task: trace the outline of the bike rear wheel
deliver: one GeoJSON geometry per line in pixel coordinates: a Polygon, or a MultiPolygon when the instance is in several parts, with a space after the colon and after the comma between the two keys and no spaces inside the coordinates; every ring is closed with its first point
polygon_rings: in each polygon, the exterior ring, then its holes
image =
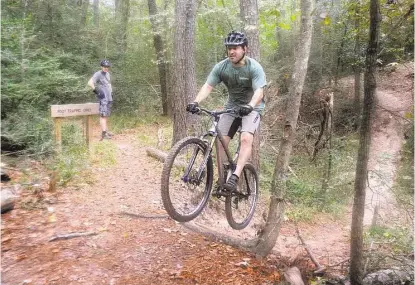
{"type": "Polygon", "coordinates": [[[168,214],[175,220],[179,222],[187,222],[197,217],[207,204],[212,189],[213,173],[213,164],[211,156],[207,152],[207,146],[201,139],[194,137],[187,137],[176,143],[170,151],[164,163],[161,181],[161,194],[164,207],[168,214]]]}
{"type": "Polygon", "coordinates": [[[239,230],[244,229],[248,225],[252,218],[255,210],[259,194],[258,180],[258,176],[255,169],[253,165],[248,163],[246,164],[238,181],[237,191],[233,192],[228,196],[226,197],[225,204],[225,209],[226,217],[230,226],[234,229],[239,230]]]}

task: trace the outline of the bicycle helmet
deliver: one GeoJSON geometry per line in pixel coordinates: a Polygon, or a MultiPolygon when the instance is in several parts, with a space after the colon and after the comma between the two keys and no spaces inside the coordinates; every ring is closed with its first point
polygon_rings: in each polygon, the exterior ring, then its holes
{"type": "Polygon", "coordinates": [[[231,31],[225,39],[224,42],[225,47],[226,46],[248,46],[248,41],[244,33],[233,31],[232,32],[231,31]]]}
{"type": "Polygon", "coordinates": [[[100,65],[103,67],[111,67],[111,63],[107,60],[105,59],[101,61],[100,65]]]}

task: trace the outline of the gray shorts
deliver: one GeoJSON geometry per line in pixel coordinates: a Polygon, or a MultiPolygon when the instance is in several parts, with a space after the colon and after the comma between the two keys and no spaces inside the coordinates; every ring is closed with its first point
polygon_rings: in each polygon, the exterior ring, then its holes
{"type": "Polygon", "coordinates": [[[111,109],[112,101],[102,100],[100,100],[99,104],[99,113],[101,117],[109,117],[111,113],[111,109]]]}
{"type": "Polygon", "coordinates": [[[260,114],[256,111],[252,111],[249,115],[241,117],[235,114],[222,114],[219,121],[218,126],[220,131],[224,136],[228,136],[232,139],[240,126],[241,128],[240,132],[248,132],[254,134],[258,127],[260,123],[260,114]]]}

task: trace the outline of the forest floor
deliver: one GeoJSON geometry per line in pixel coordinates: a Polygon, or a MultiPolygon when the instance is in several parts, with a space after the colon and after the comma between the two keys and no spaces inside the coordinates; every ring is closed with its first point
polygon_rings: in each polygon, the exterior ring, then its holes
{"type": "MultiPolygon", "coordinates": [[[[141,128],[117,134],[111,142],[116,145],[116,165],[92,169],[90,178],[94,183],[69,186],[50,192],[46,191],[49,181],[45,178],[31,184],[31,191],[20,191],[20,197],[14,210],[1,215],[1,285],[24,284],[164,284],[274,284],[281,281],[284,269],[290,266],[298,266],[305,275],[313,270],[314,266],[297,236],[294,225],[288,220],[284,223],[273,253],[261,261],[251,254],[200,234],[168,218],[162,206],[160,194],[160,179],[162,163],[146,155],[146,148],[137,137],[137,133],[147,131],[141,128]],[[90,235],[68,239],[50,241],[54,237],[70,233],[85,233],[90,235]],[[27,201],[36,201],[38,206],[28,210],[27,201]]],[[[404,77],[414,71],[412,65],[405,65],[389,75],[384,75],[378,85],[378,96],[382,97],[377,109],[373,137],[375,144],[371,151],[375,157],[384,157],[387,153],[390,160],[372,162],[374,167],[383,167],[378,163],[386,163],[391,170],[391,180],[396,170],[396,163],[399,159],[399,150],[404,138],[397,116],[386,110],[405,112],[410,111],[413,104],[413,77],[404,77]]],[[[350,211],[340,219],[334,219],[322,214],[311,223],[298,224],[302,236],[309,248],[320,263],[328,268],[328,273],[345,274],[348,264],[351,215],[350,211]]],[[[210,212],[197,219],[195,223],[209,229],[243,239],[254,237],[257,225],[255,221],[244,231],[235,231],[226,226],[226,219],[222,209],[221,215],[212,219],[206,218],[210,212]]],[[[37,162],[29,161],[31,171],[38,171],[40,176],[43,170],[37,162]]],[[[12,182],[2,183],[2,187],[9,187],[12,182]]],[[[12,177],[17,179],[20,175],[17,170],[12,177]]]]}

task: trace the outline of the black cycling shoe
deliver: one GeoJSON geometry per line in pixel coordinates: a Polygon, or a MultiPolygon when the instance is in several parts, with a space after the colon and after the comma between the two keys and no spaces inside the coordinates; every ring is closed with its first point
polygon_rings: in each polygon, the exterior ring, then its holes
{"type": "Polygon", "coordinates": [[[227,190],[232,192],[237,190],[237,186],[239,178],[236,174],[232,174],[228,180],[224,185],[223,187],[227,190]]]}
{"type": "Polygon", "coordinates": [[[112,138],[112,134],[108,133],[110,132],[103,131],[102,133],[101,140],[107,139],[111,139],[112,138]]]}

